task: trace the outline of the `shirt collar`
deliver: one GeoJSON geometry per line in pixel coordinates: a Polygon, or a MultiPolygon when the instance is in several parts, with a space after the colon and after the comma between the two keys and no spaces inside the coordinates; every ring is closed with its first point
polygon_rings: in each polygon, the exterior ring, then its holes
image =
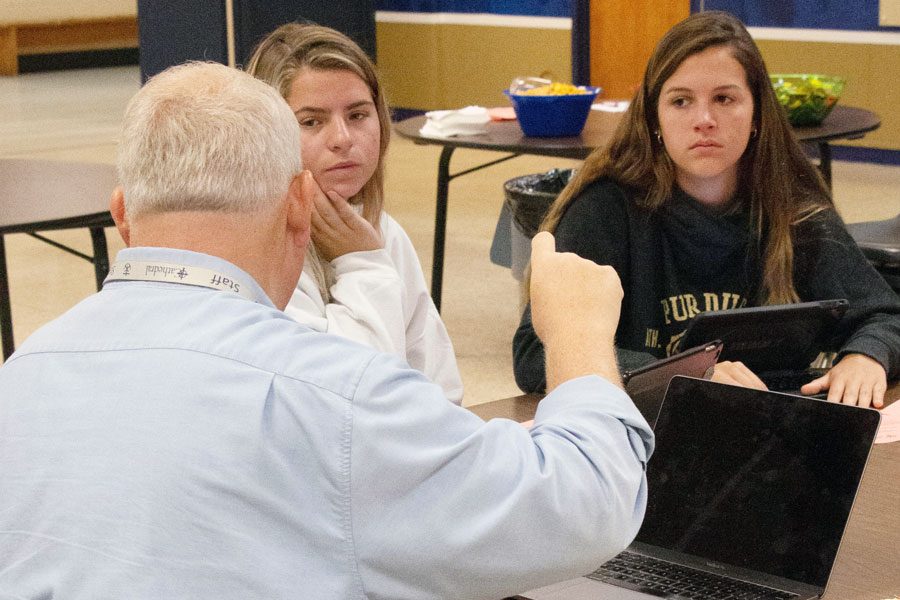
{"type": "MultiPolygon", "coordinates": [[[[188,250],[158,247],[136,247],[120,250],[116,258],[116,263],[137,262],[156,262],[173,264],[206,269],[217,272],[221,275],[242,283],[250,292],[255,302],[274,308],[274,304],[263,289],[247,272],[226,260],[215,256],[188,250]]],[[[180,285],[175,282],[168,285],[180,285]]],[[[164,284],[168,282],[157,282],[164,284]]]]}

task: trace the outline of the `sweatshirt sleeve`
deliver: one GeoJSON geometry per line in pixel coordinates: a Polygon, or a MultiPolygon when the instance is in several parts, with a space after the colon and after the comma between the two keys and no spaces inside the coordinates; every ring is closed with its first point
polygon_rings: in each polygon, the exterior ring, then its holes
{"type": "Polygon", "coordinates": [[[385,240],[385,247],[403,283],[403,308],[406,325],[406,359],[410,366],[425,374],[427,378],[441,386],[449,400],[459,405],[463,397],[463,385],[452,342],[445,326],[431,298],[415,248],[403,228],[387,213],[382,214],[382,230],[385,240]]]}
{"type": "Polygon", "coordinates": [[[524,393],[543,393],[546,388],[545,355],[543,344],[535,332],[531,318],[531,308],[530,303],[525,307],[519,326],[513,336],[513,359],[514,377],[517,385],[524,393]]]}
{"type": "Polygon", "coordinates": [[[900,298],[868,261],[847,231],[841,219],[834,210],[828,210],[802,224],[795,247],[796,256],[795,277],[801,300],[848,299],[849,309],[838,325],[833,343],[838,350],[838,360],[848,354],[857,353],[872,357],[885,368],[889,380],[900,377],[900,298]]]}
{"type": "Polygon", "coordinates": [[[385,213],[382,217],[381,227],[385,245],[383,249],[349,253],[332,260],[335,282],[330,289],[331,301],[326,304],[322,299],[317,283],[305,268],[285,312],[289,317],[318,331],[336,334],[380,351],[396,355],[443,388],[448,399],[458,405],[462,401],[463,387],[452,342],[428,292],[417,256],[410,240],[398,223],[385,213]]]}
{"type": "Polygon", "coordinates": [[[403,284],[385,249],[350,253],[331,261],[335,271],[335,283],[330,290],[332,298],[328,304],[324,304],[316,281],[304,270],[285,312],[292,319],[305,324],[318,331],[333,333],[383,352],[387,352],[405,358],[406,349],[405,322],[403,311],[403,284]]]}
{"type": "Polygon", "coordinates": [[[532,429],[507,419],[483,420],[446,402],[434,402],[435,387],[395,370],[394,377],[378,357],[365,376],[354,399],[350,489],[353,541],[364,592],[368,598],[498,598],[588,572],[627,546],[639,530],[646,503],[645,465],[652,450],[652,432],[621,389],[594,375],[563,383],[540,403],[532,429]]]}

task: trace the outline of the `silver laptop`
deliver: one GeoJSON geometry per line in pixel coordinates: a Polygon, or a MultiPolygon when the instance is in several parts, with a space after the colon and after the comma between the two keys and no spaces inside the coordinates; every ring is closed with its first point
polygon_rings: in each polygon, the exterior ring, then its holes
{"type": "Polygon", "coordinates": [[[633,545],[590,575],[523,593],[524,597],[535,600],[631,600],[677,598],[809,600],[823,595],[880,419],[878,411],[773,392],[752,390],[692,378],[676,377],[671,380],[656,426],[656,449],[648,464],[649,499],[645,519],[633,545]]]}

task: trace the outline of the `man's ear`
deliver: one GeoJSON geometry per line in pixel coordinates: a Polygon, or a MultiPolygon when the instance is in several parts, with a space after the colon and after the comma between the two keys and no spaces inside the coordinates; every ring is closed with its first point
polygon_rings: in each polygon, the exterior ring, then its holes
{"type": "Polygon", "coordinates": [[[309,170],[304,170],[292,180],[287,195],[288,225],[297,243],[308,244],[310,233],[310,224],[312,208],[315,195],[318,191],[318,186],[309,170]]]}
{"type": "Polygon", "coordinates": [[[110,212],[120,235],[127,246],[130,246],[130,225],[126,216],[124,198],[124,192],[122,186],[117,186],[112,192],[110,200],[110,212]]]}

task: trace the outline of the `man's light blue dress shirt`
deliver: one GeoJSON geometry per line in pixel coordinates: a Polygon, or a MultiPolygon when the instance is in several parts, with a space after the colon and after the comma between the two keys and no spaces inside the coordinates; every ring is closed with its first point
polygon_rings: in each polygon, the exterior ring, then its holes
{"type": "Polygon", "coordinates": [[[219,599],[496,598],[590,571],[630,543],[642,519],[647,495],[643,469],[652,447],[652,433],[624,392],[596,376],[566,382],[541,402],[531,431],[507,419],[487,422],[444,399],[440,388],[398,360],[331,335],[312,332],[283,315],[247,273],[216,257],[155,247],[122,250],[117,261],[162,261],[210,269],[248,285],[257,302],[228,292],[175,283],[115,281],[33,335],[0,370],[0,598],[214,598],[219,599]]]}

